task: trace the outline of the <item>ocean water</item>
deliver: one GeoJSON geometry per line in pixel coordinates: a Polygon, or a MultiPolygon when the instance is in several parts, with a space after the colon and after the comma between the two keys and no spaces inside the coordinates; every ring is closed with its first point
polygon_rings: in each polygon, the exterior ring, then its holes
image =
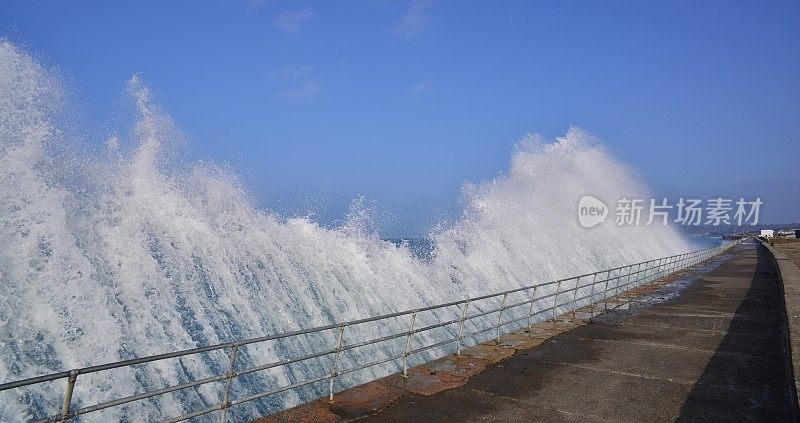
{"type": "MultiPolygon", "coordinates": [[[[152,100],[148,86],[135,75],[128,83],[135,123],[128,131],[107,140],[94,140],[105,149],[94,153],[76,152],[64,126],[82,126],[70,118],[62,78],[16,45],[0,39],[0,382],[98,364],[344,321],[466,298],[692,250],[692,246],[675,228],[603,225],[587,230],[576,219],[577,199],[586,193],[606,199],[649,195],[630,167],[613,158],[592,135],[574,127],[552,142],[531,135],[521,140],[504,175],[493,180],[463,184],[464,209],[454,223],[434,229],[422,240],[384,240],[368,230],[365,214],[356,201],[344,225],[329,229],[306,217],[282,218],[256,206],[233,172],[211,163],[174,164],[178,124],[152,100]]],[[[225,372],[228,359],[223,351],[79,377],[74,398],[79,407],[225,372]]],[[[189,412],[221,401],[221,382],[84,416],[81,421],[148,421],[189,412]]],[[[51,415],[61,407],[63,380],[39,386],[0,393],[0,422],[51,415]]],[[[234,383],[234,397],[326,373],[330,363],[319,360],[247,375],[234,383]]],[[[241,366],[262,364],[330,346],[334,333],[243,349],[237,359],[241,366]]],[[[321,384],[256,401],[234,411],[237,421],[271,412],[326,393],[327,385],[321,384]]],[[[379,366],[341,379],[338,389],[397,370],[379,366]]],[[[406,327],[406,320],[386,323],[396,327],[363,327],[351,336],[372,336],[406,327]]],[[[371,351],[342,358],[345,368],[391,351],[371,351]]],[[[446,335],[429,334],[429,342],[446,335]]]]}
{"type": "Polygon", "coordinates": [[[711,248],[719,246],[729,242],[723,239],[722,235],[714,234],[687,234],[686,236],[688,241],[691,246],[692,250],[697,250],[711,248]]]}

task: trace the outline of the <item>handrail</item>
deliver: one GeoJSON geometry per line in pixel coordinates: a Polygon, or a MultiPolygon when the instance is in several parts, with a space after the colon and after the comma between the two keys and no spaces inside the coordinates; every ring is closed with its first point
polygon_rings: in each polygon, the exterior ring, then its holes
{"type": "Polygon", "coordinates": [[[344,322],[206,346],[74,369],[0,384],[0,392],[67,378],[67,383],[61,412],[37,421],[44,422],[67,421],[81,415],[218,381],[226,381],[222,402],[166,421],[177,422],[219,411],[220,421],[225,422],[228,408],[250,401],[326,380],[329,382],[329,397],[333,399],[335,379],[339,376],[397,360],[402,360],[403,376],[407,375],[408,359],[412,355],[457,342],[455,353],[459,354],[469,339],[473,344],[482,341],[477,336],[495,330],[495,340],[500,337],[503,328],[527,320],[529,328],[535,318],[544,315],[555,321],[557,311],[567,306],[574,315],[579,303],[585,305],[604,302],[607,309],[609,295],[617,296],[622,288],[632,289],[643,284],[673,273],[720,254],[741,241],[737,241],[706,249],[654,259],[580,275],[445,303],[344,322]],[[78,376],[114,369],[220,350],[227,350],[229,360],[227,373],[98,403],[90,406],[74,409],[72,395],[78,376]],[[331,371],[321,376],[299,381],[243,398],[230,399],[232,381],[239,376],[325,356],[334,356],[331,371]],[[336,347],[295,357],[285,358],[269,363],[236,370],[237,350],[249,345],[327,331],[335,329],[339,332],[336,347]],[[346,369],[338,369],[340,355],[359,348],[405,337],[403,355],[393,355],[346,369]],[[346,345],[343,341],[346,328],[367,323],[396,318],[410,316],[409,325],[406,330],[346,345]],[[428,345],[412,348],[413,335],[456,324],[460,325],[456,335],[428,345]],[[441,319],[434,314],[436,321],[415,329],[415,319],[422,313],[441,310],[460,305],[457,319],[441,319]],[[488,327],[479,327],[475,320],[498,312],[497,322],[488,327]],[[482,308],[474,305],[484,300],[501,298],[503,303],[498,307],[482,308]],[[524,300],[507,302],[509,295],[530,292],[524,300]],[[579,292],[591,287],[591,293],[578,297],[579,292]],[[471,323],[477,330],[466,331],[466,322],[471,323]],[[529,305],[527,314],[517,310],[524,305],[529,305]],[[542,288],[554,286],[556,290],[544,293],[542,288]],[[559,303],[559,296],[567,296],[568,300],[559,303]],[[471,307],[475,312],[471,316],[467,310],[471,307]],[[593,282],[581,284],[582,278],[593,282]],[[502,320],[507,313],[509,320],[502,320]]]}

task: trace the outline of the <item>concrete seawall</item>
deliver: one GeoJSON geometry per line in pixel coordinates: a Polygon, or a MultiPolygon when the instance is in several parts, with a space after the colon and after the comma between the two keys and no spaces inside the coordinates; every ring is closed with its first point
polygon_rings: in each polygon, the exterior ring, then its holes
{"type": "Polygon", "coordinates": [[[794,391],[795,409],[800,411],[800,396],[797,395],[800,391],[800,271],[784,252],[765,243],[762,243],[772,254],[779,271],[779,276],[782,283],[787,322],[788,324],[789,346],[791,357],[794,382],[794,391]]]}

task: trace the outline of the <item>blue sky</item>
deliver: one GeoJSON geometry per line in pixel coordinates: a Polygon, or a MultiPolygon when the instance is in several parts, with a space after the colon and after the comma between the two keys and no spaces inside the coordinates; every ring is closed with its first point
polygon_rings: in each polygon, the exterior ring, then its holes
{"type": "Polygon", "coordinates": [[[361,194],[373,202],[384,235],[420,234],[432,223],[457,211],[458,191],[463,182],[490,179],[506,169],[515,141],[530,131],[554,138],[575,124],[600,138],[619,157],[636,168],[658,196],[760,196],[764,201],[762,222],[800,221],[800,2],[738,2],[550,1],[488,2],[375,0],[340,2],[268,1],[215,1],[57,2],[0,0],[0,36],[18,42],[66,75],[82,118],[98,129],[98,142],[117,120],[125,82],[137,72],[152,86],[160,102],[190,136],[195,154],[232,164],[264,205],[285,215],[311,212],[326,224],[342,217],[350,200],[361,194]]]}

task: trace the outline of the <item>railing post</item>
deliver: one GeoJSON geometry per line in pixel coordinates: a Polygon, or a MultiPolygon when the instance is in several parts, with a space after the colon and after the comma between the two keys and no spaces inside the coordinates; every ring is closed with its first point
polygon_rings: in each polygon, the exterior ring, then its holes
{"type": "MultiPolygon", "coordinates": [[[[632,268],[633,264],[627,266],[627,272],[626,281],[624,286],[627,287],[630,285],[632,276],[633,275],[632,268]]],[[[617,288],[616,293],[618,296],[620,292],[619,288],[619,284],[617,284],[617,288]]],[[[623,291],[621,292],[625,292],[627,291],[623,291]]]]}
{"type": "Polygon", "coordinates": [[[653,261],[653,266],[651,270],[651,281],[654,281],[658,279],[658,273],[661,261],[661,258],[658,259],[653,261]]]}
{"type": "Polygon", "coordinates": [[[575,286],[573,294],[572,305],[572,315],[573,321],[576,317],[576,304],[577,294],[579,287],[580,276],[576,278],[575,286]]]}
{"type": "Polygon", "coordinates": [[[648,277],[648,283],[653,282],[656,280],[656,266],[657,260],[652,260],[648,266],[648,268],[647,272],[649,276],[648,277]]]}
{"type": "Polygon", "coordinates": [[[62,423],[67,421],[70,411],[71,402],[75,384],[78,374],[77,370],[71,370],[67,380],[67,384],[62,407],[61,418],[62,423]]]}
{"type": "Polygon", "coordinates": [[[638,273],[638,263],[637,265],[637,272],[633,272],[633,265],[629,265],[629,275],[625,285],[626,289],[627,288],[624,292],[626,292],[631,289],[631,286],[635,287],[638,279],[639,274],[638,273]]]}
{"type": "Polygon", "coordinates": [[[661,277],[661,263],[664,261],[664,257],[662,257],[655,263],[653,263],[653,280],[655,280],[661,277]]]}
{"type": "Polygon", "coordinates": [[[339,356],[342,350],[343,342],[343,334],[345,329],[345,325],[340,325],[338,328],[337,345],[336,350],[333,361],[330,374],[329,389],[329,401],[333,401],[334,391],[334,380],[337,375],[337,368],[339,356]]]}
{"type": "Polygon", "coordinates": [[[495,343],[499,342],[501,323],[502,325],[502,319],[503,313],[505,309],[508,293],[505,293],[503,296],[501,306],[498,317],[498,321],[496,327],[496,332],[495,343]]]}
{"type": "Polygon", "coordinates": [[[235,362],[237,355],[239,344],[235,344],[230,347],[229,366],[227,376],[226,386],[223,399],[221,406],[220,423],[226,423],[227,417],[227,412],[229,405],[230,392],[233,380],[235,376],[235,362]]]}
{"type": "Polygon", "coordinates": [[[458,338],[456,355],[460,355],[462,343],[464,335],[465,324],[469,303],[470,305],[470,300],[467,300],[464,304],[462,311],[462,314],[459,326],[458,338]]]}
{"type": "Polygon", "coordinates": [[[554,298],[554,303],[552,307],[552,322],[555,323],[556,311],[557,305],[557,301],[559,293],[562,280],[558,280],[557,282],[557,286],[555,294],[553,298],[554,298]]]}
{"type": "Polygon", "coordinates": [[[594,317],[594,314],[595,307],[594,296],[594,290],[596,282],[596,278],[598,273],[597,272],[593,274],[593,276],[590,291],[589,300],[591,308],[591,313],[590,311],[591,317],[589,318],[594,317]]]}
{"type": "Polygon", "coordinates": [[[653,260],[652,262],[652,266],[649,270],[650,274],[648,281],[649,282],[653,282],[658,278],[656,277],[657,271],[657,263],[660,263],[660,259],[658,260],[653,260]]]}
{"type": "Polygon", "coordinates": [[[660,260],[653,260],[651,264],[651,266],[649,270],[650,275],[648,281],[649,282],[653,282],[657,279],[656,275],[657,273],[658,263],[660,263],[660,260]]]}
{"type": "Polygon", "coordinates": [[[644,263],[645,265],[645,262],[640,262],[637,266],[636,278],[634,283],[634,287],[638,287],[641,286],[641,283],[646,275],[646,270],[644,274],[643,275],[641,268],[644,263]]]}
{"type": "Polygon", "coordinates": [[[407,369],[408,371],[408,358],[410,350],[411,341],[411,337],[413,333],[415,322],[417,312],[413,312],[411,315],[410,323],[406,341],[406,345],[405,350],[403,357],[403,377],[407,378],[408,376],[407,369]]]}
{"type": "Polygon", "coordinates": [[[530,302],[527,319],[527,325],[529,334],[530,336],[532,324],[531,322],[533,313],[534,302],[535,303],[536,292],[538,285],[533,287],[530,302]]]}
{"type": "Polygon", "coordinates": [[[641,286],[647,284],[649,280],[649,275],[651,267],[650,268],[651,263],[655,261],[656,260],[648,260],[650,261],[643,262],[644,268],[644,272],[640,273],[639,286],[641,286]]]}
{"type": "Polygon", "coordinates": [[[608,300],[607,302],[608,294],[608,287],[610,279],[610,275],[611,271],[610,269],[606,271],[606,274],[605,283],[603,297],[604,305],[604,309],[607,313],[608,309],[608,300]]]}
{"type": "MultiPolygon", "coordinates": [[[[619,294],[619,288],[622,280],[621,276],[623,275],[621,273],[622,269],[620,269],[620,273],[613,288],[614,296],[618,296],[619,294]]],[[[627,270],[626,276],[626,280],[628,280],[630,273],[627,266],[622,268],[627,270]]]]}

